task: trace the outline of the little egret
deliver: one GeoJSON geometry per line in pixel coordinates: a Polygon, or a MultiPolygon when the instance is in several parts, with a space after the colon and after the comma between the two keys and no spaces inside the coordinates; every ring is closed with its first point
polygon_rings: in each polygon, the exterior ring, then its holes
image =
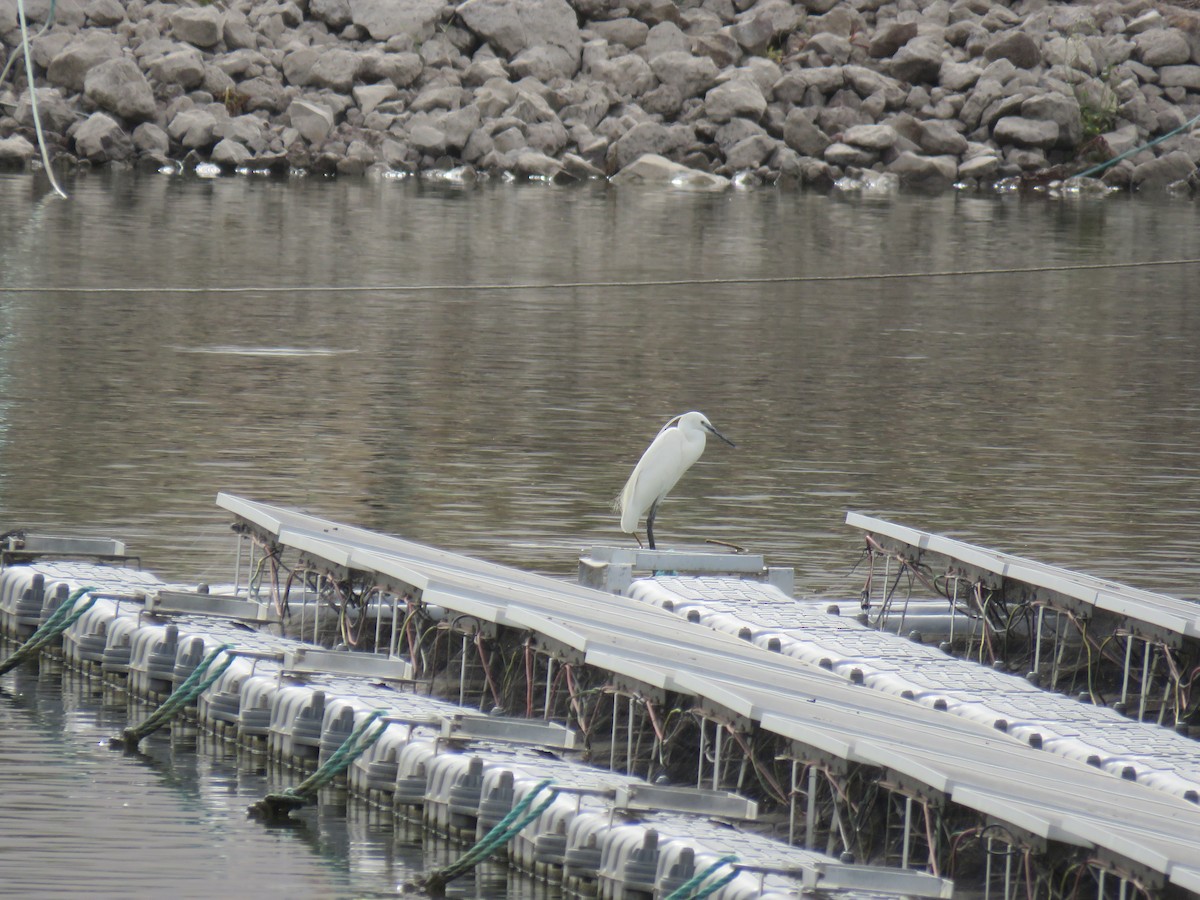
{"type": "Polygon", "coordinates": [[[702,456],[706,443],[706,432],[714,435],[731,446],[736,446],[717,430],[702,413],[693,411],[673,418],[663,427],[639,460],[614,506],[621,514],[620,526],[623,532],[636,535],[637,525],[642,515],[647,513],[646,526],[649,549],[655,549],[653,526],[658,506],[683,475],[702,456]]]}

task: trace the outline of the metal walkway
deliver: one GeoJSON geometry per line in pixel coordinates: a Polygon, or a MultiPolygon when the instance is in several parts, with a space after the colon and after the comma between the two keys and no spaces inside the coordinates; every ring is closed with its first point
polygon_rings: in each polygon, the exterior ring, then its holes
{"type": "Polygon", "coordinates": [[[342,573],[359,572],[397,592],[411,594],[421,602],[532,636],[547,653],[561,647],[624,681],[689,696],[706,712],[746,722],[792,743],[796,754],[872,767],[886,783],[903,785],[914,794],[946,801],[977,814],[982,822],[1002,823],[1005,832],[1083,852],[1083,856],[1152,889],[1167,884],[1200,895],[1200,808],[1182,798],[1102,771],[1081,761],[1043,752],[980,723],[858,685],[802,661],[757,647],[745,640],[682,622],[672,613],[626,598],[464,557],[277,507],[222,494],[217,502],[265,542],[297,550],[308,563],[342,573]]]}

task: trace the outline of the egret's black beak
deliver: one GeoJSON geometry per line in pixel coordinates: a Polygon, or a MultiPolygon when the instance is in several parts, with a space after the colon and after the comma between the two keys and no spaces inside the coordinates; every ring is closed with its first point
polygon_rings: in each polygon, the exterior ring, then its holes
{"type": "Polygon", "coordinates": [[[733,448],[737,446],[729,439],[722,434],[714,427],[710,424],[705,424],[704,428],[733,448]]]}

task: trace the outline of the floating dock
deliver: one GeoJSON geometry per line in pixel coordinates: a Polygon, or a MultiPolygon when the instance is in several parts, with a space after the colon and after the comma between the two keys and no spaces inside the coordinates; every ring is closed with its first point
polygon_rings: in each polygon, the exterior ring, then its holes
{"type": "Polygon", "coordinates": [[[199,699],[193,714],[201,727],[303,769],[316,767],[379,709],[388,728],[348,770],[348,789],[441,833],[473,842],[549,779],[557,793],[546,809],[505,848],[510,863],[585,897],[666,897],[698,877],[719,898],[781,898],[816,892],[947,898],[955,887],[989,897],[1200,897],[1200,747],[1193,739],[1189,697],[1197,616],[1191,605],[852,514],[849,523],[865,532],[870,565],[862,597],[820,602],[792,598],[791,574],[749,554],[594,549],[580,560],[580,584],[542,577],[223,493],[217,499],[252,552],[229,597],[164,585],[117,558],[70,564],[31,554],[0,571],[0,626],[22,638],[72,589],[92,584],[100,600],[62,636],[67,663],[127,687],[134,696],[162,700],[215,649],[227,646],[235,661],[199,699]],[[921,598],[896,586],[916,580],[930,588],[921,598]]]}

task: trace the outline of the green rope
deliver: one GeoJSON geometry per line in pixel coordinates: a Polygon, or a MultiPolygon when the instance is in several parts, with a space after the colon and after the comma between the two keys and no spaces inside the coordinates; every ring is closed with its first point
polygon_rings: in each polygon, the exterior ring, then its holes
{"type": "Polygon", "coordinates": [[[389,722],[382,722],[371,734],[364,736],[371,725],[380,717],[386,715],[387,710],[380,709],[372,712],[346,739],[342,744],[313,774],[296,786],[279,793],[270,794],[248,808],[252,816],[274,822],[286,819],[290,811],[305,804],[323,787],[329,783],[381,737],[388,727],[389,722]]]}
{"type": "Polygon", "coordinates": [[[559,790],[551,788],[549,793],[535,808],[529,809],[537,795],[551,786],[551,779],[546,779],[541,782],[462,857],[449,866],[431,873],[424,878],[420,886],[432,895],[441,896],[447,883],[465,873],[487,858],[512,839],[529,824],[543,814],[559,795],[559,790]]]}
{"type": "Polygon", "coordinates": [[[119,738],[114,738],[110,743],[116,745],[123,745],[126,750],[135,750],[142,739],[171,721],[177,713],[194,700],[219,679],[237,659],[230,655],[218,669],[206,678],[205,675],[218,655],[234,648],[233,644],[225,644],[210,653],[152,714],[138,726],[125,729],[119,738]]]}
{"type": "Polygon", "coordinates": [[[1133,148],[1107,161],[1092,167],[1074,176],[1079,178],[1088,177],[1142,151],[1155,146],[1189,128],[1200,120],[1199,114],[1177,128],[1151,141],[1144,145],[1133,148]]]}
{"type": "Polygon", "coordinates": [[[0,676],[38,654],[42,648],[58,637],[92,607],[98,601],[98,597],[93,596],[78,609],[73,609],[82,596],[98,589],[92,586],[77,588],[59,606],[49,618],[11,655],[0,666],[0,676]]]}
{"type": "Polygon", "coordinates": [[[734,879],[739,874],[736,869],[706,887],[702,890],[698,890],[703,883],[718,870],[726,865],[731,865],[737,862],[738,857],[734,855],[729,855],[721,858],[707,868],[690,879],[666,897],[665,900],[700,900],[711,895],[734,879]]]}

